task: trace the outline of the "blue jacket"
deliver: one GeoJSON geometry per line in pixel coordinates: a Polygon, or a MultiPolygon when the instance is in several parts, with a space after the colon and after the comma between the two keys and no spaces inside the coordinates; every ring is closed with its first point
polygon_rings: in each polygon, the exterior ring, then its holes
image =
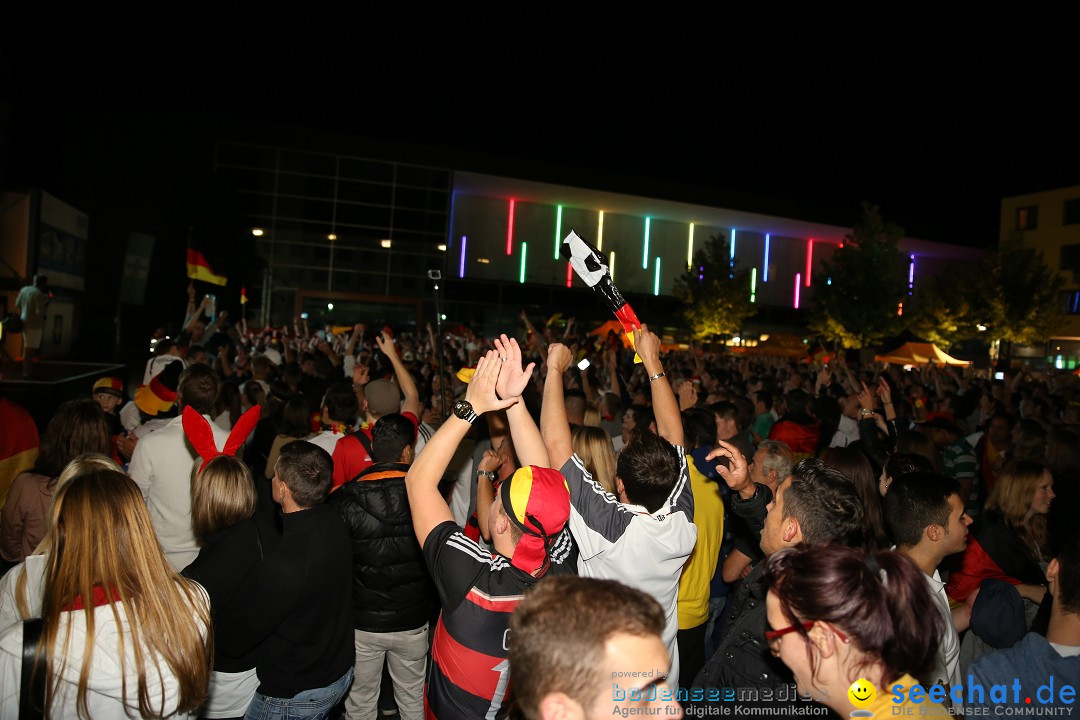
{"type": "Polygon", "coordinates": [[[1042,635],[1032,632],[1011,648],[1000,650],[984,655],[970,665],[964,684],[964,705],[986,707],[997,706],[1054,707],[1073,708],[1080,699],[1080,656],[1062,657],[1042,635]],[[1006,693],[1002,702],[991,700],[990,691],[993,685],[1006,685],[1006,693]],[[1062,703],[1061,688],[1066,685],[1071,686],[1074,691],[1069,704],[1062,703]],[[972,685],[982,685],[983,691],[981,699],[977,690],[972,694],[972,685]],[[1021,688],[1018,696],[1014,695],[1014,682],[1020,680],[1021,688]],[[1052,699],[1047,691],[1053,678],[1052,699]],[[1024,701],[1028,698],[1032,699],[1030,705],[1024,701]]]}

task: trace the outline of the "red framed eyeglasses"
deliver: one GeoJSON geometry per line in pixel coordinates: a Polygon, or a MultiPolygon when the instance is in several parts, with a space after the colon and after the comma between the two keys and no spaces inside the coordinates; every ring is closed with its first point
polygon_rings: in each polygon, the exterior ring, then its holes
{"type": "MultiPolygon", "coordinates": [[[[805,621],[799,625],[794,625],[775,630],[770,630],[765,632],[765,638],[773,655],[778,657],[779,653],[779,643],[783,636],[796,631],[800,629],[808,631],[815,625],[815,621],[805,621]]],[[[830,625],[830,629],[838,636],[843,643],[847,644],[849,640],[841,631],[830,625]]]]}

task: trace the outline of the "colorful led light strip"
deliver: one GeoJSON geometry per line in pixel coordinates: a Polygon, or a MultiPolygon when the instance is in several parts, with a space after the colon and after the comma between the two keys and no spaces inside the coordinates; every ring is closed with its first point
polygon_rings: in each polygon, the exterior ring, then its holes
{"type": "Polygon", "coordinates": [[[571,264],[567,261],[566,280],[566,288],[572,288],[573,272],[573,268],[571,264]]]}
{"type": "Polygon", "coordinates": [[[771,237],[769,233],[766,233],[765,238],[764,263],[763,266],[763,282],[768,282],[768,281],[770,250],[770,241],[771,237]]]}
{"type": "Polygon", "coordinates": [[[898,308],[897,315],[902,317],[903,313],[903,303],[901,302],[899,303],[898,304],[898,308]]]}
{"type": "Polygon", "coordinates": [[[811,284],[812,260],[813,254],[814,241],[812,238],[807,241],[806,262],[805,286],[809,288],[811,284]]]}
{"type": "Polygon", "coordinates": [[[556,228],[554,242],[554,259],[558,260],[560,256],[561,230],[562,222],[563,206],[558,204],[557,209],[556,228]]]}
{"type": "Polygon", "coordinates": [[[461,244],[459,268],[459,278],[463,278],[465,273],[466,251],[467,237],[463,235],[461,239],[461,244]]]}
{"type": "Polygon", "coordinates": [[[515,200],[510,198],[509,203],[508,226],[505,252],[507,256],[512,255],[515,206],[515,200]]]}
{"type": "Polygon", "coordinates": [[[654,279],[654,295],[657,296],[659,295],[660,285],[661,259],[658,255],[656,258],[656,263],[654,279]]]}
{"type": "Polygon", "coordinates": [[[597,243],[597,249],[602,251],[603,241],[604,213],[604,211],[600,209],[598,220],[597,243]]]}
{"type": "Polygon", "coordinates": [[[733,267],[736,251],[735,252],[736,243],[736,229],[732,227],[730,234],[730,259],[733,267]]]}
{"type": "Polygon", "coordinates": [[[913,295],[913,282],[915,266],[915,255],[911,253],[910,257],[909,270],[909,296],[913,295]]]}
{"type": "Polygon", "coordinates": [[[525,281],[527,248],[527,243],[522,241],[521,250],[521,257],[519,273],[519,283],[524,283],[525,281]]]}
{"type": "Polygon", "coordinates": [[[756,301],[757,272],[756,267],[751,268],[751,286],[750,301],[755,304],[756,301]]]}
{"type": "Polygon", "coordinates": [[[614,282],[615,278],[615,252],[611,251],[609,254],[609,273],[613,282],[614,282]]]}
{"type": "Polygon", "coordinates": [[[690,223],[689,226],[688,247],[687,252],[687,265],[688,269],[692,267],[693,261],[693,249],[694,239],[695,223],[690,223]]]}
{"type": "Polygon", "coordinates": [[[801,277],[801,273],[796,273],[795,277],[794,292],[794,297],[793,306],[795,309],[799,309],[800,301],[801,277]]]}
{"type": "Polygon", "coordinates": [[[650,239],[650,230],[651,220],[650,216],[645,218],[643,254],[642,263],[642,268],[647,270],[648,264],[649,249],[650,239]]]}

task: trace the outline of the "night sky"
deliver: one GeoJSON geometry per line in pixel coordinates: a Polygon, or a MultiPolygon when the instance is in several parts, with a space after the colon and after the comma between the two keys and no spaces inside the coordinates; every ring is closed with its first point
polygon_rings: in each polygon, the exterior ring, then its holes
{"type": "Polygon", "coordinates": [[[1078,67],[1066,19],[1019,14],[972,18],[960,13],[882,16],[883,8],[863,7],[849,15],[799,14],[771,6],[758,15],[724,10],[695,15],[686,10],[521,10],[506,3],[498,9],[447,7],[429,11],[416,7],[347,13],[317,5],[294,7],[289,17],[177,8],[181,17],[50,19],[41,33],[25,32],[0,46],[0,184],[15,191],[38,185],[90,214],[98,238],[122,239],[130,228],[177,234],[208,176],[211,158],[189,151],[224,127],[295,130],[392,149],[403,159],[851,225],[866,199],[914,237],[979,246],[997,242],[1000,197],[1080,182],[1080,134],[1073,116],[1078,67]]]}

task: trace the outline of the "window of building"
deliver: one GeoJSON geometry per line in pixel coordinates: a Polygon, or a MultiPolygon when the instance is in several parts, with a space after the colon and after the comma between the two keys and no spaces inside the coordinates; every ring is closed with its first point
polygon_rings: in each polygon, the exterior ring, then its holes
{"type": "Polygon", "coordinates": [[[1016,230],[1032,230],[1037,228],[1038,224],[1038,206],[1027,206],[1016,209],[1016,230]]]}
{"type": "Polygon", "coordinates": [[[1076,315],[1080,314],[1080,291],[1074,290],[1070,290],[1062,293],[1062,310],[1065,315],[1076,315]]]}
{"type": "Polygon", "coordinates": [[[1080,198],[1069,199],[1064,202],[1063,217],[1063,225],[1080,224],[1080,198]]]}

